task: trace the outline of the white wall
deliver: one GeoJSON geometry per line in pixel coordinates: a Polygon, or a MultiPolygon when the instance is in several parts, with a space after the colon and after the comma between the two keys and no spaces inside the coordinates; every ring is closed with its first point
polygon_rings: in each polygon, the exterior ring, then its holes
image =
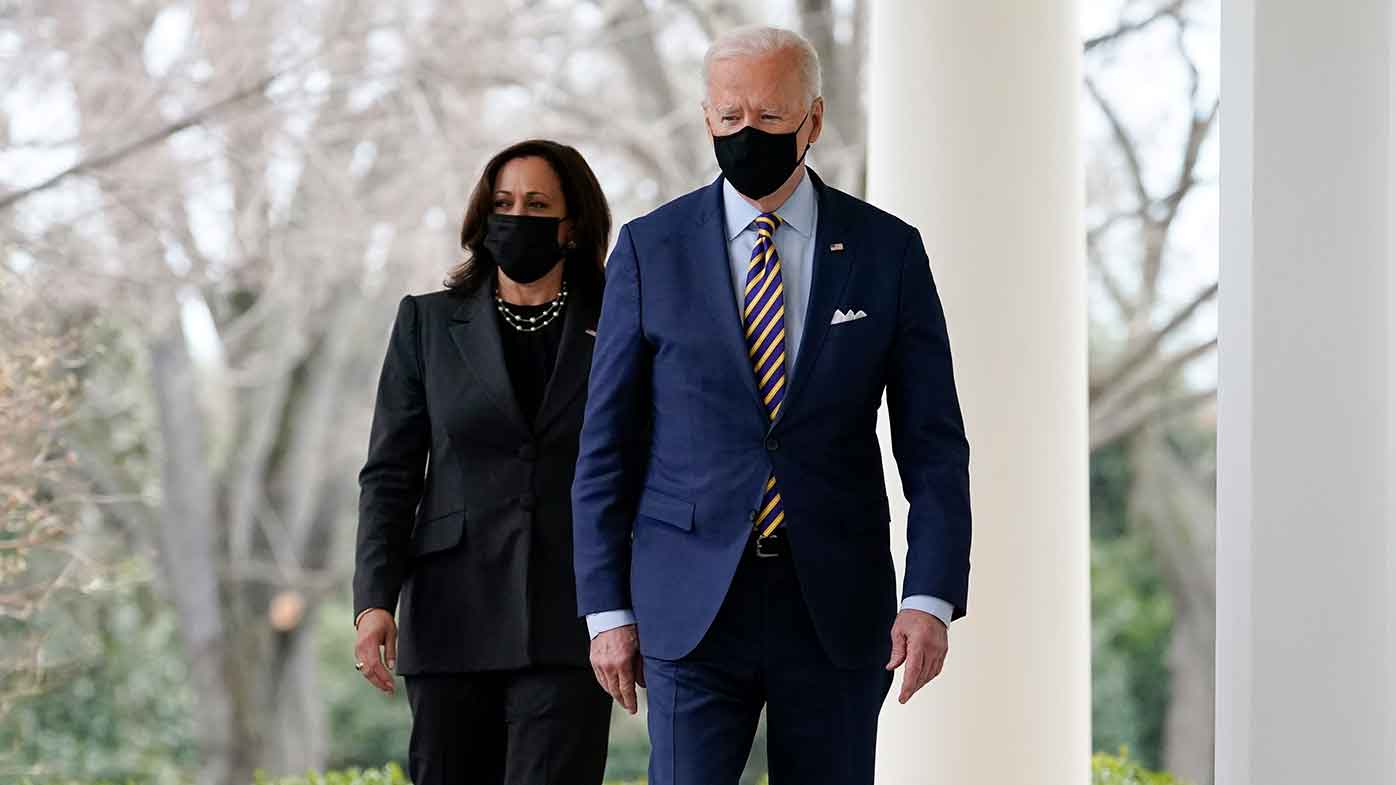
{"type": "Polygon", "coordinates": [[[1393,733],[1393,510],[1391,485],[1396,476],[1392,450],[1393,298],[1391,263],[1392,151],[1392,15],[1389,0],[1318,3],[1307,0],[1228,0],[1223,7],[1222,235],[1219,462],[1218,615],[1218,781],[1222,785],[1396,782],[1396,737],[1393,733]]]}

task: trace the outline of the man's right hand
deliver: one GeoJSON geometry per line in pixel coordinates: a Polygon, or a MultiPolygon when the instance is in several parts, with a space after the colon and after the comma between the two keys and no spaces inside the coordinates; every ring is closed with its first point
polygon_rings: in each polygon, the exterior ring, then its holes
{"type": "Polygon", "coordinates": [[[362,663],[361,673],[371,683],[386,694],[393,695],[395,690],[392,672],[396,664],[397,630],[393,616],[386,609],[373,609],[363,613],[357,625],[357,637],[354,649],[356,663],[362,663]]]}
{"type": "Polygon", "coordinates": [[[638,708],[635,686],[644,687],[643,661],[639,653],[638,638],[636,626],[632,624],[604,631],[591,640],[590,660],[595,676],[602,687],[632,715],[637,714],[638,708]]]}

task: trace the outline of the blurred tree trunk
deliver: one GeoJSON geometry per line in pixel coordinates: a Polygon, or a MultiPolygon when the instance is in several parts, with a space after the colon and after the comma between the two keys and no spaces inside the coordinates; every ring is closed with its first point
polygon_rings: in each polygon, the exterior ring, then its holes
{"type": "MultiPolygon", "coordinates": [[[[661,20],[647,3],[640,0],[612,4],[606,27],[614,32],[616,52],[638,88],[633,98],[632,117],[653,118],[662,124],[684,126],[700,111],[699,107],[685,105],[679,100],[680,90],[673,84],[668,65],[661,54],[657,38],[661,31],[661,20]]],[[[701,168],[695,147],[687,143],[693,135],[678,132],[664,135],[654,140],[657,148],[652,155],[656,160],[673,162],[662,170],[662,177],[658,185],[660,194],[677,194],[694,188],[701,168]]]]}
{"type": "Polygon", "coordinates": [[[1213,608],[1200,608],[1184,603],[1177,611],[1167,660],[1172,678],[1170,704],[1165,726],[1164,767],[1187,781],[1199,785],[1209,785],[1213,778],[1214,743],[1215,683],[1214,658],[1199,658],[1196,653],[1215,649],[1215,613],[1213,608]]]}
{"type": "MultiPolygon", "coordinates": [[[[358,287],[337,284],[341,271],[308,269],[277,284],[277,259],[246,255],[238,271],[245,284],[226,301],[204,276],[214,264],[203,256],[186,200],[201,187],[194,171],[161,141],[108,168],[96,184],[126,272],[142,288],[138,313],[111,315],[145,345],[158,429],[160,505],[155,544],[163,587],[176,612],[190,670],[201,755],[201,784],[246,785],[257,767],[279,775],[323,767],[328,747],[324,708],[317,689],[313,618],[320,597],[339,580],[329,563],[349,489],[338,475],[348,467],[325,459],[337,437],[335,409],[347,389],[350,349],[362,336],[358,287]],[[236,362],[259,356],[264,365],[250,383],[234,384],[218,361],[190,356],[191,337],[182,324],[192,303],[201,303],[225,323],[217,339],[236,362]],[[175,255],[189,263],[188,271],[170,266],[175,255]]],[[[139,47],[92,47],[73,63],[83,150],[94,154],[112,145],[111,118],[129,110],[122,97],[140,96],[149,80],[139,47]]],[[[264,237],[270,206],[265,195],[266,121],[255,119],[224,126],[232,209],[254,242],[264,237]]],[[[200,4],[195,23],[210,63],[234,83],[269,69],[254,41],[230,40],[239,29],[223,6],[200,4]]],[[[333,204],[345,198],[334,178],[311,175],[300,178],[289,209],[306,213],[306,204],[333,204]]],[[[322,158],[305,166],[312,172],[348,171],[357,140],[348,139],[314,152],[322,158]]],[[[340,89],[311,125],[341,123],[350,113],[348,91],[340,89]]],[[[97,38],[111,30],[88,27],[101,19],[91,12],[70,14],[73,40],[97,38]]],[[[335,248],[365,248],[370,224],[346,222],[335,248]]],[[[120,462],[99,452],[106,437],[89,437],[87,463],[120,462]]],[[[158,8],[145,8],[130,29],[147,31],[158,8]]],[[[208,137],[195,137],[189,144],[210,144],[208,137]]]]}
{"type": "Polygon", "coordinates": [[[205,461],[207,452],[195,384],[195,373],[178,322],[172,323],[150,345],[150,375],[157,405],[162,445],[161,475],[162,499],[159,521],[158,551],[167,592],[175,609],[189,666],[191,687],[197,706],[194,717],[203,754],[200,782],[204,785],[229,785],[251,781],[255,740],[244,737],[251,725],[245,702],[240,700],[239,680],[257,672],[232,658],[221,599],[218,564],[210,529],[205,523],[217,519],[213,489],[205,461]]]}
{"type": "Polygon", "coordinates": [[[1149,532],[1166,585],[1173,599],[1174,619],[1166,662],[1170,673],[1170,702],[1164,725],[1163,764],[1168,771],[1197,785],[1212,782],[1214,733],[1215,551],[1215,496],[1209,472],[1187,465],[1160,426],[1150,424],[1131,439],[1130,452],[1137,476],[1128,501],[1130,519],[1149,532]]]}
{"type": "Polygon", "coordinates": [[[853,7],[846,20],[851,30],[848,42],[840,43],[835,35],[839,19],[833,0],[799,0],[802,32],[811,41],[819,55],[823,73],[823,93],[825,100],[825,124],[823,146],[833,154],[829,176],[833,185],[856,196],[864,194],[866,183],[866,112],[860,87],[865,53],[865,28],[866,10],[863,0],[854,0],[853,7]]]}
{"type": "MultiPolygon", "coordinates": [[[[146,337],[134,336],[133,346],[144,344],[157,417],[160,505],[153,519],[162,588],[175,610],[190,675],[190,687],[196,706],[193,718],[201,751],[200,785],[230,785],[249,781],[256,742],[243,734],[251,725],[238,686],[243,674],[230,646],[234,640],[223,607],[219,562],[211,527],[218,517],[214,482],[207,465],[208,448],[196,377],[173,299],[174,287],[168,284],[148,290],[146,337]]],[[[122,97],[137,95],[147,79],[139,48],[92,47],[72,64],[82,151],[95,155],[112,145],[110,122],[131,110],[122,97]]],[[[153,219],[170,226],[189,225],[178,193],[135,196],[141,178],[133,161],[114,167],[96,186],[105,209],[113,215],[109,226],[121,254],[136,256],[129,269],[161,281],[165,248],[135,227],[153,219]]],[[[98,39],[102,20],[89,10],[73,9],[62,17],[68,40],[98,39]]],[[[178,168],[163,145],[149,150],[144,166],[167,171],[178,168]]],[[[135,29],[148,29],[157,9],[139,10],[135,29]]],[[[111,440],[98,436],[88,443],[104,444],[111,440]]]]}

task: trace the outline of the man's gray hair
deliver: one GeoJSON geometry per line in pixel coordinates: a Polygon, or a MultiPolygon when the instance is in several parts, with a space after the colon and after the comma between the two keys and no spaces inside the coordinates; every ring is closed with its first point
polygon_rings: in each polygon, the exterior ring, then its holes
{"type": "Polygon", "coordinates": [[[712,63],[739,57],[757,57],[787,50],[795,53],[807,104],[811,103],[822,94],[822,79],[818,54],[812,44],[800,34],[786,29],[760,25],[750,25],[735,28],[718,36],[709,47],[704,58],[705,105],[707,101],[706,92],[710,84],[712,63]]]}

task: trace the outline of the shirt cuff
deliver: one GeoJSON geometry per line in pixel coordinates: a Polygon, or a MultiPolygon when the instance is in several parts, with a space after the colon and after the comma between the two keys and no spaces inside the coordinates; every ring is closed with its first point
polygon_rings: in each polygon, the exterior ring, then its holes
{"type": "Polygon", "coordinates": [[[603,632],[637,623],[632,609],[620,609],[595,613],[587,615],[586,619],[590,638],[593,639],[603,632]]]}
{"type": "Polygon", "coordinates": [[[933,615],[948,627],[953,617],[954,606],[945,600],[929,595],[909,595],[902,600],[901,610],[914,609],[933,615]]]}

